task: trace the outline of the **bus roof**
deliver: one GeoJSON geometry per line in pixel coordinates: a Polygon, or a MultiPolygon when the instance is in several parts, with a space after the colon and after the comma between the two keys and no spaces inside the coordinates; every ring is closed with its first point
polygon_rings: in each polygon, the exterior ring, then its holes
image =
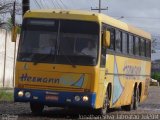
{"type": "Polygon", "coordinates": [[[47,18],[55,18],[72,19],[81,20],[96,21],[104,23],[109,25],[123,30],[137,35],[143,37],[147,39],[151,39],[151,34],[142,30],[131,25],[121,21],[108,16],[101,13],[97,13],[88,11],[76,10],[60,10],[48,9],[44,10],[42,9],[40,10],[32,10],[27,12],[24,16],[24,17],[47,18]]]}
{"type": "Polygon", "coordinates": [[[135,27],[131,25],[121,21],[108,16],[103,14],[99,14],[99,18],[100,18],[102,22],[117,28],[121,29],[125,31],[130,32],[139,36],[141,36],[148,39],[151,39],[151,34],[147,32],[146,32],[143,30],[135,27]]]}

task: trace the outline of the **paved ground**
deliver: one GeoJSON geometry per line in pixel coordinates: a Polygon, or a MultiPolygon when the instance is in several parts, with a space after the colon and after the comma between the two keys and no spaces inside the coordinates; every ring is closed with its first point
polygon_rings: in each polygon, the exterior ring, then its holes
{"type": "MultiPolygon", "coordinates": [[[[82,111],[77,110],[73,110],[57,108],[48,108],[46,107],[42,115],[40,116],[36,116],[32,115],[29,106],[30,105],[26,103],[22,103],[4,102],[0,102],[0,114],[2,114],[2,116],[0,116],[0,120],[1,119],[5,117],[9,117],[13,119],[19,118],[17,119],[20,120],[25,120],[23,119],[32,120],[38,120],[42,119],[43,120],[62,119],[68,118],[69,119],[78,119],[76,118],[83,119],[93,119],[93,116],[87,114],[82,111]],[[80,115],[79,116],[79,111],[82,114],[80,115]]],[[[138,109],[138,110],[127,112],[120,109],[116,109],[111,112],[106,116],[101,116],[103,117],[98,116],[94,116],[94,119],[104,118],[109,119],[120,119],[122,120],[127,119],[125,120],[132,119],[149,119],[147,120],[154,119],[159,120],[160,118],[160,87],[150,87],[149,92],[149,98],[142,104],[140,106],[138,109]]]]}

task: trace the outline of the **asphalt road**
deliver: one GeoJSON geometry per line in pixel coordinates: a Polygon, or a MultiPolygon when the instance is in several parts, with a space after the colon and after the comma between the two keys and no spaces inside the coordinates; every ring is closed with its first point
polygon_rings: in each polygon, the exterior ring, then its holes
{"type": "Polygon", "coordinates": [[[8,120],[17,120],[15,119],[22,120],[44,120],[63,119],[106,119],[121,119],[119,120],[138,119],[150,120],[152,119],[156,120],[160,120],[160,87],[150,87],[149,90],[149,96],[147,100],[142,104],[140,106],[138,109],[139,110],[133,110],[129,112],[125,111],[123,111],[120,109],[115,109],[111,111],[113,112],[108,113],[107,116],[89,115],[87,112],[81,111],[79,109],[75,109],[73,110],[65,108],[66,109],[58,108],[51,108],[45,107],[43,114],[39,116],[36,116],[32,115],[28,103],[23,103],[5,102],[0,102],[0,119],[8,118],[8,120]]]}

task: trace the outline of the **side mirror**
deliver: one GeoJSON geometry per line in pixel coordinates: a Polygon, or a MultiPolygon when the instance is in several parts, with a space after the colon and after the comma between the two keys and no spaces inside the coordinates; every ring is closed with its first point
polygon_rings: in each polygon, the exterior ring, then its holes
{"type": "Polygon", "coordinates": [[[110,45],[110,31],[104,31],[103,38],[103,43],[105,47],[109,47],[110,45]]]}
{"type": "Polygon", "coordinates": [[[11,38],[12,42],[16,42],[17,37],[17,33],[18,27],[17,26],[13,26],[12,30],[12,34],[11,38]]]}

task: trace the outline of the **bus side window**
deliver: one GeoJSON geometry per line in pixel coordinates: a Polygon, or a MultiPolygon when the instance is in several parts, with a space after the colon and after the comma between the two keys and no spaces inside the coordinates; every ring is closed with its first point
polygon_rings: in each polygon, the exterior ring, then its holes
{"type": "Polygon", "coordinates": [[[133,55],[134,49],[133,50],[134,46],[133,37],[132,35],[129,35],[129,54],[132,55],[133,55]]]}
{"type": "Polygon", "coordinates": [[[127,54],[128,52],[128,37],[126,33],[124,31],[122,34],[122,49],[123,53],[127,54]]]}
{"type": "Polygon", "coordinates": [[[151,41],[149,41],[149,53],[148,57],[152,58],[151,57],[151,41]]]}
{"type": "Polygon", "coordinates": [[[106,46],[104,45],[103,38],[104,32],[107,30],[105,24],[102,29],[102,35],[101,39],[102,37],[101,44],[101,54],[100,67],[103,68],[105,67],[106,61],[106,46]]]}
{"type": "Polygon", "coordinates": [[[135,42],[135,38],[136,38],[133,34],[133,54],[136,55],[136,53],[135,46],[136,48],[135,42]]]}
{"type": "Polygon", "coordinates": [[[116,35],[115,44],[115,48],[117,52],[121,52],[122,50],[122,40],[121,37],[122,39],[121,35],[122,37],[121,32],[122,31],[116,30],[116,35]]]}
{"type": "Polygon", "coordinates": [[[139,56],[140,54],[140,48],[139,41],[139,37],[135,37],[135,55],[139,56]]]}
{"type": "Polygon", "coordinates": [[[115,50],[115,29],[113,28],[108,28],[108,29],[110,32],[110,41],[111,39],[110,44],[110,48],[108,49],[115,50]]]}
{"type": "Polygon", "coordinates": [[[144,41],[144,56],[146,57],[147,56],[146,53],[146,38],[144,41]]]}
{"type": "Polygon", "coordinates": [[[146,40],[146,57],[150,58],[151,56],[151,42],[148,40],[146,40]]]}
{"type": "Polygon", "coordinates": [[[144,39],[141,38],[140,41],[140,52],[141,56],[145,56],[145,43],[144,39]]]}

